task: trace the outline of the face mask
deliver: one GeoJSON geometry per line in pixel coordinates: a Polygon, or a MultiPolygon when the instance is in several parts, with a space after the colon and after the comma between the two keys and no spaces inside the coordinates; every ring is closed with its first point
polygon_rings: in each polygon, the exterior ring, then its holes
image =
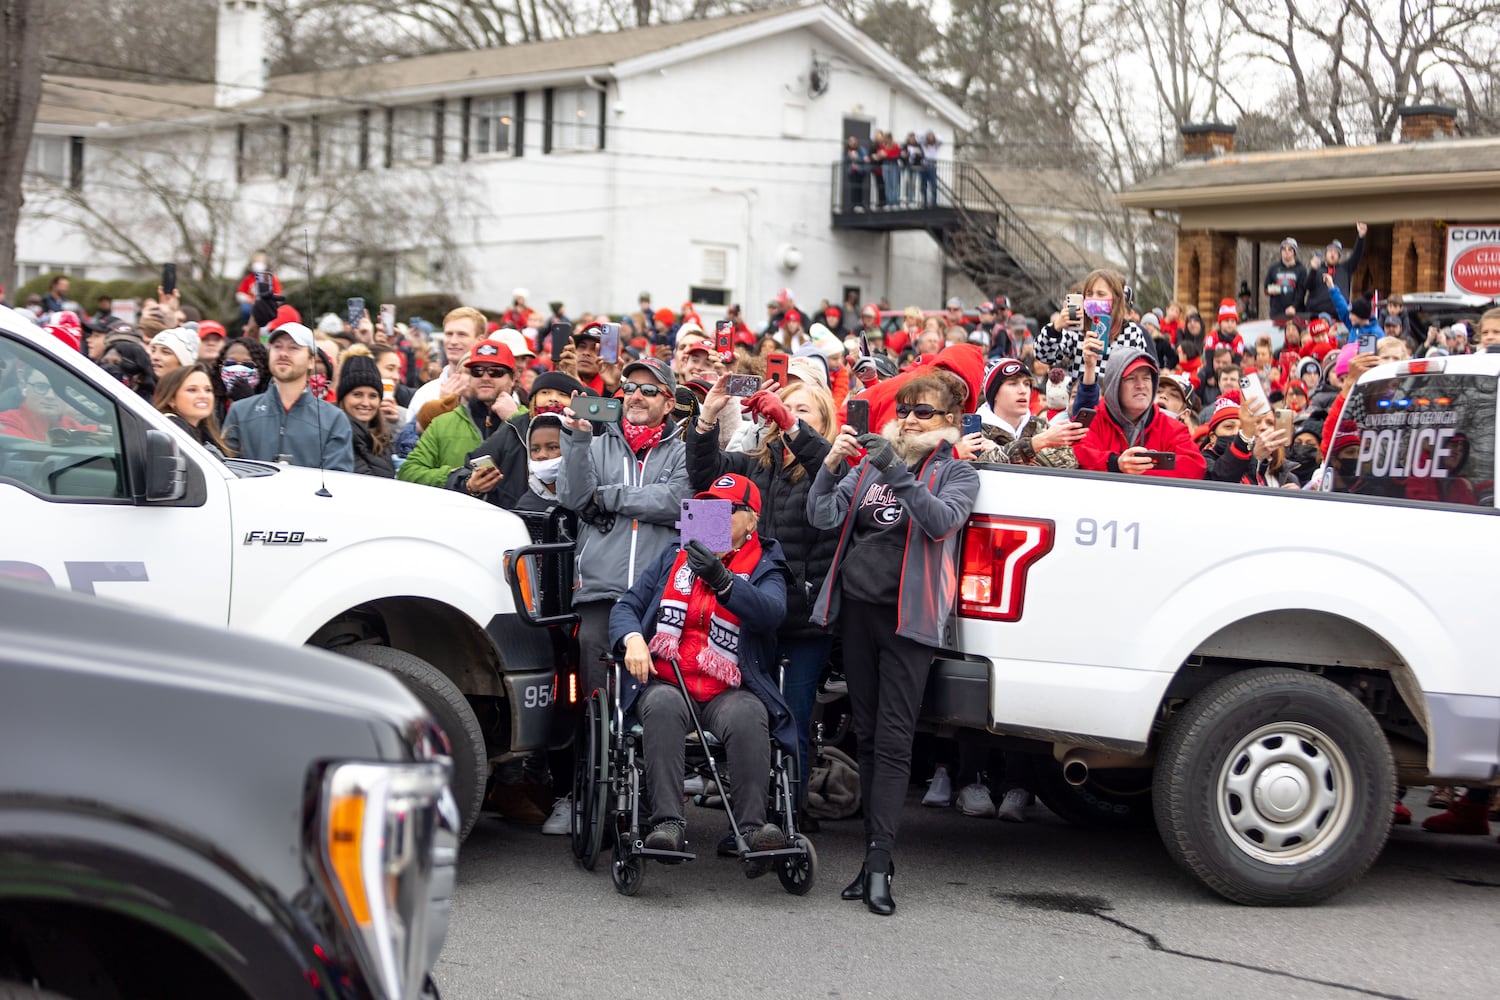
{"type": "Polygon", "coordinates": [[[264,273],[267,269],[267,263],[263,260],[254,260],[251,266],[253,272],[257,274],[264,273]]]}
{"type": "Polygon", "coordinates": [[[1107,297],[1090,297],[1084,299],[1084,311],[1086,315],[1094,318],[1111,316],[1113,300],[1107,297]]]}
{"type": "Polygon", "coordinates": [[[1313,466],[1317,464],[1318,457],[1316,447],[1311,445],[1303,444],[1291,446],[1287,451],[1287,458],[1303,466],[1313,466]]]}
{"type": "Polygon", "coordinates": [[[1340,476],[1346,479],[1353,478],[1357,472],[1358,464],[1358,458],[1336,459],[1335,466],[1340,476]]]}
{"type": "Polygon", "coordinates": [[[252,389],[258,386],[259,372],[255,367],[234,363],[224,365],[221,371],[221,379],[226,389],[231,388],[234,382],[238,380],[242,382],[252,389]]]}
{"type": "Polygon", "coordinates": [[[308,389],[316,398],[321,398],[325,395],[329,385],[329,377],[318,372],[308,376],[308,389]]]}
{"type": "Polygon", "coordinates": [[[560,456],[552,459],[537,461],[533,460],[529,462],[530,475],[545,485],[556,484],[560,471],[562,459],[560,456]]]}

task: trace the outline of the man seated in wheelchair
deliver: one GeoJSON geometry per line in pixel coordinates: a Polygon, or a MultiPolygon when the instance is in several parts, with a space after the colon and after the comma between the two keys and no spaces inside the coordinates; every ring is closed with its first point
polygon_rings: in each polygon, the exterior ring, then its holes
{"type": "MultiPolygon", "coordinates": [[[[715,554],[697,540],[667,550],[617,603],[609,619],[614,648],[624,647],[624,667],[642,685],[633,702],[643,730],[644,779],[652,809],[651,830],[643,846],[657,850],[683,851],[685,842],[682,790],[684,742],[693,725],[670,662],[675,659],[704,728],[716,736],[725,749],[732,772],[730,801],[735,819],[754,852],[787,847],[784,831],[765,821],[773,736],[782,747],[796,749],[796,735],[790,712],[772,673],[777,630],[784,618],[789,577],[779,543],[756,533],[762,503],[758,488],[746,477],[726,474],[696,498],[730,500],[733,504],[731,550],[715,554]]],[[[764,873],[766,866],[752,863],[746,871],[752,877],[764,873]]]]}

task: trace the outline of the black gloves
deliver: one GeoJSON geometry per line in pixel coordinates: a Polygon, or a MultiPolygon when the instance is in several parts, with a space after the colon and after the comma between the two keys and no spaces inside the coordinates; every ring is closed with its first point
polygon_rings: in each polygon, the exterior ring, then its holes
{"type": "Polygon", "coordinates": [[[694,540],[689,542],[686,548],[687,562],[693,573],[713,590],[718,595],[722,596],[732,584],[733,576],[716,555],[701,542],[694,540]]]}
{"type": "Polygon", "coordinates": [[[872,466],[882,473],[886,472],[895,464],[896,456],[894,449],[890,442],[882,435],[870,432],[858,436],[857,440],[862,447],[866,449],[868,460],[872,466]]]}
{"type": "Polygon", "coordinates": [[[274,321],[278,313],[279,308],[284,299],[275,295],[258,297],[252,305],[252,316],[258,329],[264,331],[268,325],[274,321]]]}
{"type": "Polygon", "coordinates": [[[226,387],[226,396],[234,402],[254,394],[254,388],[247,378],[232,378],[226,387]]]}

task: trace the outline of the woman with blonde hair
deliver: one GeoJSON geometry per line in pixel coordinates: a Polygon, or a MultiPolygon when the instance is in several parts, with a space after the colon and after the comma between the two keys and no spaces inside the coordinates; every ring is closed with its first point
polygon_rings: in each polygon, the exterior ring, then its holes
{"type": "Polygon", "coordinates": [[[687,471],[693,492],[704,492],[725,475],[742,474],[756,485],[763,500],[759,530],[781,543],[792,579],[788,587],[787,614],[777,636],[776,654],[788,660],[783,690],[798,730],[799,798],[805,803],[810,721],[819,677],[831,650],[833,633],[810,622],[812,604],[832,563],[838,533],[814,530],[807,517],[808,491],[831,446],[826,436],[836,427],[836,410],[831,395],[819,385],[799,381],[778,390],[772,381],[743,402],[744,415],[770,425],[759,447],[744,454],[721,449],[715,424],[731,398],[726,392],[727,376],[721,376],[704,398],[699,415],[685,435],[687,471]]]}

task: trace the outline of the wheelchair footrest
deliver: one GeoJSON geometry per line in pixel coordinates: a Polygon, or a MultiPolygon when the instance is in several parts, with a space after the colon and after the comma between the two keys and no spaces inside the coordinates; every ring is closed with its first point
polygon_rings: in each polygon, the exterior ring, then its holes
{"type": "Polygon", "coordinates": [[[696,855],[690,852],[682,851],[683,852],[643,848],[636,849],[633,853],[639,856],[654,859],[663,863],[672,864],[695,860],[696,855]]]}
{"type": "Polygon", "coordinates": [[[744,861],[781,857],[800,856],[806,854],[806,848],[797,846],[787,846],[789,847],[762,851],[748,851],[740,855],[740,859],[744,861]]]}

